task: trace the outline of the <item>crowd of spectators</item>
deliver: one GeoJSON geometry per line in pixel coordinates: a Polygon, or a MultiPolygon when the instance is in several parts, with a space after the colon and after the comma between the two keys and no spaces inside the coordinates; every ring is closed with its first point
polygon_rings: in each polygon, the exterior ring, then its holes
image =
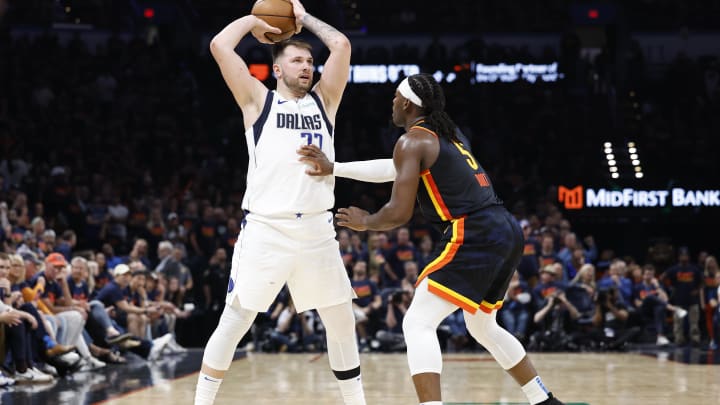
{"type": "MultiPolygon", "coordinates": [[[[48,373],[72,372],[121,361],[128,350],[150,359],[161,355],[160,347],[179,352],[183,346],[203,346],[223,310],[230,258],[243,216],[241,205],[247,163],[241,115],[209,55],[139,36],[126,42],[115,36],[93,48],[77,36],[65,45],[50,31],[31,36],[1,31],[0,47],[0,249],[9,255],[10,270],[4,295],[13,310],[3,314],[0,323],[25,324],[26,331],[6,335],[5,342],[33,341],[34,347],[13,349],[7,364],[13,364],[16,379],[33,369],[39,379],[48,373]],[[37,333],[32,320],[48,327],[37,333]],[[57,333],[61,323],[74,333],[57,333]]],[[[655,78],[646,77],[641,52],[631,61],[631,92],[617,94],[616,61],[605,51],[592,60],[581,56],[578,37],[568,33],[557,47],[532,56],[524,47],[495,46],[474,38],[452,50],[435,41],[423,49],[401,46],[376,47],[354,51],[353,63],[416,61],[425,69],[479,59],[487,61],[559,62],[565,77],[558,83],[469,84],[461,79],[444,84],[450,113],[471,141],[474,152],[491,175],[497,192],[524,226],[527,240],[524,257],[498,319],[533,350],[622,349],[629,341],[717,346],[717,262],[713,246],[691,246],[697,254],[691,261],[688,251],[646,241],[643,250],[621,251],[617,240],[572,223],[555,202],[553,184],[606,180],[598,148],[607,135],[631,128],[645,139],[647,162],[671,162],[670,152],[693,157],[676,166],[654,167],[659,178],[692,182],[698,172],[720,173],[719,163],[709,152],[718,148],[720,93],[717,54],[695,59],[681,53],[655,78]]],[[[402,319],[412,298],[415,279],[430,259],[439,235],[417,214],[410,223],[391,232],[358,233],[339,229],[337,240],[357,297],[355,309],[361,350],[403,350],[402,319]]],[[[337,120],[337,158],[342,161],[390,156],[397,130],[387,125],[394,83],[348,86],[337,120]]],[[[281,351],[323,350],[322,326],[315,313],[296,314],[290,296],[282,293],[267,313],[261,315],[243,343],[256,350],[281,351]]],[[[337,180],[337,205],[376,209],[387,199],[391,187],[337,180]]],[[[458,310],[438,330],[445,350],[475,350],[458,310]]],[[[490,2],[499,10],[516,6],[490,2]]]]}
{"type": "MultiPolygon", "coordinates": [[[[649,0],[633,2],[578,3],[571,0],[556,0],[539,2],[531,0],[518,0],[511,2],[500,0],[473,1],[467,0],[440,3],[424,0],[387,2],[378,0],[305,0],[306,8],[334,26],[346,29],[364,30],[370,33],[425,32],[435,30],[439,32],[556,32],[572,25],[588,14],[574,12],[574,7],[597,9],[604,22],[609,14],[611,22],[621,20],[636,30],[649,31],[689,29],[702,31],[716,28],[716,22],[720,16],[720,2],[716,0],[689,0],[680,2],[671,0],[649,0]]],[[[70,0],[62,2],[50,2],[39,0],[5,0],[14,10],[13,21],[17,23],[44,23],[59,22],[91,24],[99,28],[126,29],[133,27],[145,17],[143,12],[147,6],[155,9],[155,19],[162,21],[169,19],[190,19],[204,29],[220,30],[226,16],[247,13],[254,3],[229,0],[146,1],[70,0]]]]}

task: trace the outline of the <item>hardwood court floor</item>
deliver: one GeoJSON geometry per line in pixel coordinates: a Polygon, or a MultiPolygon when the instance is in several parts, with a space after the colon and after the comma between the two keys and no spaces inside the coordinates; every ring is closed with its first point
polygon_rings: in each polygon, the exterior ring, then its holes
{"type": "MultiPolygon", "coordinates": [[[[672,360],[672,355],[645,355],[634,353],[532,353],[532,357],[546,385],[565,403],[599,405],[669,405],[673,404],[720,405],[720,364],[687,364],[672,360]]],[[[300,354],[251,354],[234,362],[222,385],[216,404],[290,404],[297,405],[342,404],[334,376],[330,372],[326,355],[300,354]]],[[[527,404],[519,388],[486,353],[472,354],[449,354],[444,356],[443,391],[445,404],[527,404]]],[[[366,395],[368,404],[417,404],[408,371],[404,354],[363,354],[361,358],[366,395]]],[[[155,379],[155,386],[102,402],[109,405],[166,404],[171,405],[192,404],[197,373],[172,380],[155,379]]]]}

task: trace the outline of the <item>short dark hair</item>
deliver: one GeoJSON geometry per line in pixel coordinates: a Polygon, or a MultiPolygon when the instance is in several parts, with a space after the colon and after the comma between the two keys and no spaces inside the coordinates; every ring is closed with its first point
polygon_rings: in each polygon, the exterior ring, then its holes
{"type": "Polygon", "coordinates": [[[148,277],[150,276],[150,272],[147,270],[136,270],[131,272],[131,276],[133,277],[141,275],[148,277]]]}
{"type": "Polygon", "coordinates": [[[287,47],[292,46],[308,50],[310,52],[312,52],[312,48],[311,44],[303,40],[290,38],[285,40],[280,41],[273,44],[272,49],[272,56],[274,63],[277,59],[284,51],[287,47]]]}

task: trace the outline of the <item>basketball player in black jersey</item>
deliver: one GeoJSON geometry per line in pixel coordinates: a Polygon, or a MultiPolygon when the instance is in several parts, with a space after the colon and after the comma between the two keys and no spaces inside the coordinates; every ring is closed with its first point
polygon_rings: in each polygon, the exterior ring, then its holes
{"type": "MultiPolygon", "coordinates": [[[[391,229],[407,223],[412,216],[416,198],[423,213],[443,234],[434,259],[421,271],[413,301],[404,318],[403,329],[407,345],[408,361],[420,404],[441,404],[441,384],[442,358],[436,330],[442,320],[459,307],[463,309],[467,327],[471,334],[520,385],[531,404],[563,404],[546,389],[520,342],[497,324],[496,317],[513,273],[521,258],[523,246],[523,234],[514,217],[504,208],[487,175],[470,150],[470,145],[444,110],[445,100],[442,88],[429,74],[418,74],[406,78],[398,87],[393,100],[393,123],[407,130],[396,143],[392,159],[396,173],[390,200],[378,212],[371,214],[356,207],[341,208],[336,215],[338,224],[358,231],[391,229]]],[[[325,175],[333,173],[331,164],[315,149],[306,148],[299,151],[301,159],[315,164],[316,169],[307,171],[312,175],[325,175]]],[[[367,165],[362,169],[387,174],[387,168],[369,169],[367,165]]],[[[389,162],[375,161],[379,167],[389,162]]],[[[359,179],[369,176],[344,176],[359,179]]]]}

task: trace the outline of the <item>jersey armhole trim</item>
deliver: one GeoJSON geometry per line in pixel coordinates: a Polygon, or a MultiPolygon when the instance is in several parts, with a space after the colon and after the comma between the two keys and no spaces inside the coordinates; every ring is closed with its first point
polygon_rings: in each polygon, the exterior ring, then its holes
{"type": "Polygon", "coordinates": [[[319,97],[315,91],[312,91],[309,93],[316,103],[326,124],[328,128],[328,131],[331,137],[333,136],[333,126],[327,116],[323,105],[319,97]]]}
{"type": "Polygon", "coordinates": [[[266,96],[265,102],[262,110],[260,115],[256,121],[253,125],[253,133],[255,145],[257,145],[261,136],[262,130],[269,115],[272,104],[272,101],[274,97],[274,92],[269,90],[266,96]]]}

